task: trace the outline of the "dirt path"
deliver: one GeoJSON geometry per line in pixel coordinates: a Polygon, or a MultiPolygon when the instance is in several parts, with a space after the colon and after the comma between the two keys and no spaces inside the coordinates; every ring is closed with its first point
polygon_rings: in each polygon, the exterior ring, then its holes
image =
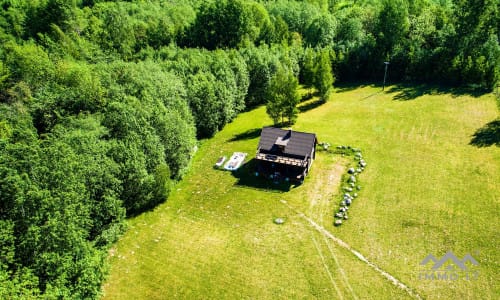
{"type": "MultiPolygon", "coordinates": [[[[332,210],[336,203],[334,196],[340,184],[341,176],[345,169],[342,164],[336,163],[326,172],[320,172],[313,189],[313,194],[309,196],[311,200],[308,210],[308,215],[312,217],[323,225],[325,216],[328,222],[333,212],[332,210]]],[[[338,272],[332,271],[325,262],[325,258],[321,253],[321,258],[330,278],[332,273],[332,272],[338,275],[351,294],[353,299],[358,299],[354,291],[344,270],[340,264],[330,241],[323,235],[323,242],[327,247],[330,255],[334,262],[338,272]]],[[[314,240],[316,248],[318,249],[318,243],[314,240]]]]}

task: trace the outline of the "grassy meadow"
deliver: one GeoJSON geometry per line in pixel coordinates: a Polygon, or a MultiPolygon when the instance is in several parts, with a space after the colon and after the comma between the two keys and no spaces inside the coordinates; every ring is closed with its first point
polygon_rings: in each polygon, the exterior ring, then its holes
{"type": "Polygon", "coordinates": [[[249,165],[234,174],[212,168],[218,157],[239,151],[248,153],[247,162],[255,155],[260,127],[272,125],[263,107],[242,114],[213,138],[202,142],[185,179],[177,185],[169,200],[155,209],[129,220],[127,232],[110,252],[111,273],[103,287],[104,299],[405,299],[411,297],[352,254],[312,227],[299,215],[302,213],[348,244],[380,268],[398,279],[424,299],[495,299],[500,293],[498,282],[499,266],[500,152],[498,132],[488,131],[499,114],[492,94],[477,96],[429,88],[391,86],[382,93],[379,86],[340,87],[326,104],[316,105],[315,99],[304,103],[294,130],[316,133],[320,142],[328,142],[334,145],[349,145],[361,148],[369,167],[358,177],[363,188],[349,210],[349,220],[339,227],[333,227],[333,214],[340,200],[340,176],[345,173],[349,158],[320,151],[309,175],[303,185],[286,190],[253,177],[249,165]],[[479,267],[467,265],[478,272],[477,280],[427,280],[419,277],[420,263],[429,253],[439,258],[451,249],[460,260],[469,252],[479,263],[479,267]],[[283,226],[272,223],[277,216],[285,219],[283,226]]]}

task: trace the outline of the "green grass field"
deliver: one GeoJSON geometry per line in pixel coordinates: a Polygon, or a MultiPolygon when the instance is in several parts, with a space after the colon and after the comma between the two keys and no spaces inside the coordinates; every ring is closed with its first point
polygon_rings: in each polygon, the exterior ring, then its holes
{"type": "Polygon", "coordinates": [[[362,149],[369,167],[360,176],[362,189],[349,212],[350,219],[340,227],[333,227],[333,213],[339,202],[339,181],[350,158],[320,152],[305,183],[288,191],[252,179],[249,168],[244,168],[235,176],[229,172],[214,169],[213,165],[219,156],[241,151],[253,156],[258,142],[258,129],[271,124],[263,108],[244,113],[212,139],[203,141],[184,180],[178,184],[168,202],[129,221],[128,231],[110,252],[111,273],[103,288],[105,299],[401,299],[412,298],[354,255],[314,228],[302,217],[302,213],[348,244],[381,269],[398,279],[424,299],[494,299],[500,295],[498,280],[499,270],[500,152],[498,132],[491,129],[498,114],[493,95],[474,96],[430,89],[392,86],[383,93],[377,86],[341,87],[326,104],[305,103],[294,130],[316,132],[320,142],[326,141],[334,145],[352,145],[362,149]],[[420,261],[430,253],[440,259],[450,249],[461,259],[468,252],[479,262],[479,266],[466,265],[479,273],[477,279],[431,280],[420,278],[420,261]],[[275,225],[272,220],[277,217],[285,218],[285,225],[275,225]]]}

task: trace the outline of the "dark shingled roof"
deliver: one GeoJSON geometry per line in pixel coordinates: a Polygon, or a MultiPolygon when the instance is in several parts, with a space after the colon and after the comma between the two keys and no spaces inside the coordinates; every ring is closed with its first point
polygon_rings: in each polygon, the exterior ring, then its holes
{"type": "Polygon", "coordinates": [[[279,148],[275,145],[279,137],[280,139],[280,145],[284,140],[288,140],[282,155],[286,155],[305,158],[305,157],[310,155],[313,148],[316,142],[316,135],[311,133],[307,133],[281,129],[272,127],[264,127],[262,130],[258,148],[259,146],[260,151],[267,153],[273,153],[277,152],[279,148]]]}

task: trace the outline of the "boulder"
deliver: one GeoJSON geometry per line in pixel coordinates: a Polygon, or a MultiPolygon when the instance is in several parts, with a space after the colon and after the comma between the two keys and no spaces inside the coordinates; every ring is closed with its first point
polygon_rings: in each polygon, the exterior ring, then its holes
{"type": "Polygon", "coordinates": [[[357,182],[356,181],[356,177],[353,175],[351,175],[348,180],[348,182],[353,183],[357,182]]]}
{"type": "Polygon", "coordinates": [[[284,223],[284,219],[280,218],[275,218],[274,221],[274,223],[280,225],[284,223]]]}
{"type": "Polygon", "coordinates": [[[355,169],[351,167],[351,168],[348,169],[348,173],[350,174],[354,174],[355,173],[355,169]]]}
{"type": "Polygon", "coordinates": [[[343,218],[343,213],[339,212],[335,214],[335,217],[338,218],[343,218]]]}
{"type": "Polygon", "coordinates": [[[342,224],[342,220],[335,220],[334,225],[336,226],[340,226],[342,224]]]}

